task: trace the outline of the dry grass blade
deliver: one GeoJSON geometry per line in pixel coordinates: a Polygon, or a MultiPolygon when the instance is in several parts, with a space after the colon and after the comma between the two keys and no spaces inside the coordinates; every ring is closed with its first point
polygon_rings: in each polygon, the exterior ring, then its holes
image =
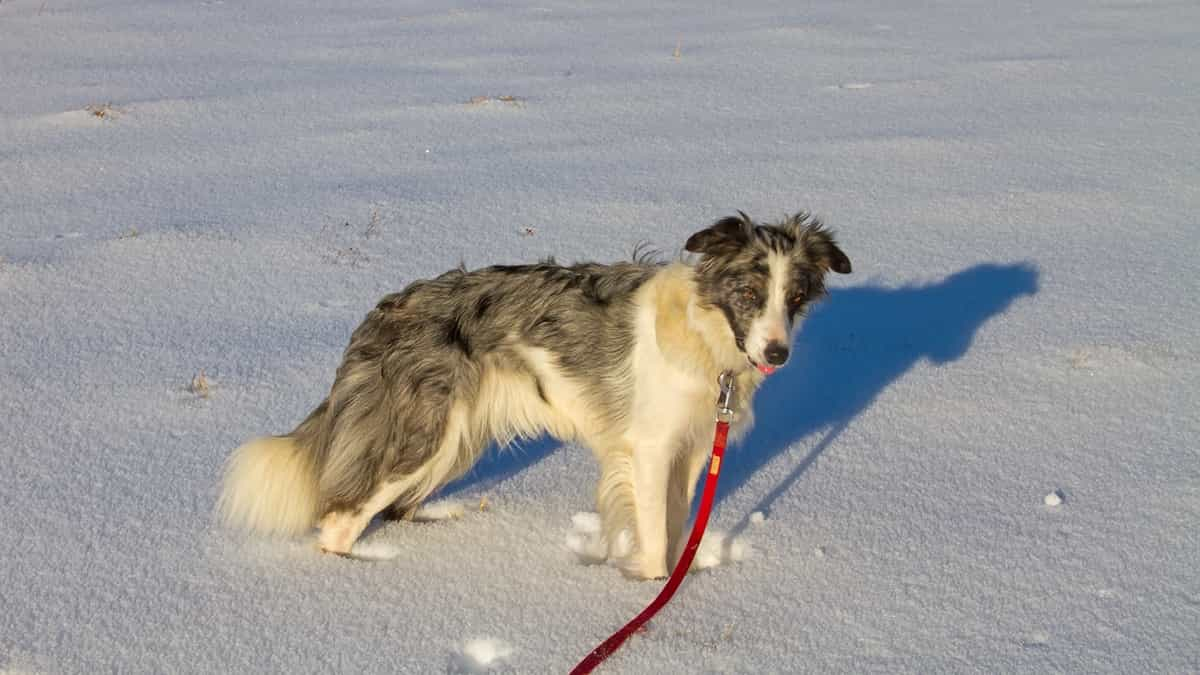
{"type": "Polygon", "coordinates": [[[493,96],[473,96],[466,104],[473,106],[480,106],[489,104],[493,102],[503,103],[515,107],[520,107],[524,105],[522,98],[510,95],[493,96]]]}
{"type": "Polygon", "coordinates": [[[188,387],[188,391],[202,398],[208,398],[210,393],[210,387],[209,382],[202,368],[192,379],[188,387]]]}
{"type": "Polygon", "coordinates": [[[101,104],[95,104],[85,107],[85,110],[93,116],[102,119],[114,119],[120,115],[120,110],[116,108],[109,102],[101,104]]]}

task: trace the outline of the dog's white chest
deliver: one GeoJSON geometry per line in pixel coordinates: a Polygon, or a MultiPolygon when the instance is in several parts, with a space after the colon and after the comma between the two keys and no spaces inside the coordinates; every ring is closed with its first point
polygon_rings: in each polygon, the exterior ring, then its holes
{"type": "Polygon", "coordinates": [[[634,374],[636,383],[631,418],[630,433],[642,446],[649,445],[660,446],[665,453],[673,454],[690,449],[700,435],[711,432],[717,388],[716,381],[706,382],[693,370],[689,370],[665,358],[653,337],[652,318],[641,323],[633,360],[634,374]]]}

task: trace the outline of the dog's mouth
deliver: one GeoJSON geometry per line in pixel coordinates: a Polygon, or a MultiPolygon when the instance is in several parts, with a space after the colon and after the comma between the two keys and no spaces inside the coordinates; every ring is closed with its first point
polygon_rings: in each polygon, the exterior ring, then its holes
{"type": "MultiPolygon", "coordinates": [[[[747,354],[746,353],[747,360],[750,365],[765,375],[771,375],[776,371],[776,367],[765,364],[761,364],[756,361],[747,354]]],[[[744,338],[740,337],[735,337],[735,343],[739,350],[746,354],[744,338]]]]}
{"type": "Polygon", "coordinates": [[[765,375],[771,375],[776,371],[776,367],[770,365],[758,363],[747,355],[747,359],[750,364],[765,375]]]}

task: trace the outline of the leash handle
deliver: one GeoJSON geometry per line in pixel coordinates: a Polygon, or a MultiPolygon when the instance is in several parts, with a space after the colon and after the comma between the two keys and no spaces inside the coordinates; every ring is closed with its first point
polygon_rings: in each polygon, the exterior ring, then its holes
{"type": "Polygon", "coordinates": [[[717,419],[711,458],[697,517],[685,548],[665,586],[649,605],[623,627],[594,649],[571,671],[571,675],[585,675],[590,673],[667,604],[687,574],[704,534],[711,510],[733,412],[730,407],[734,386],[732,373],[724,371],[718,381],[722,390],[718,401],[717,419]]]}

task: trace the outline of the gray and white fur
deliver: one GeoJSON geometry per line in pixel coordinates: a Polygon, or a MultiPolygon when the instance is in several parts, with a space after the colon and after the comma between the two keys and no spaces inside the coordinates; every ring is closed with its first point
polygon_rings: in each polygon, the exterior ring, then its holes
{"type": "Polygon", "coordinates": [[[474,271],[455,270],[384,297],[353,334],[328,397],[289,435],[256,439],[237,449],[227,465],[219,509],[225,523],[258,532],[297,535],[318,527],[321,550],[346,555],[371,519],[383,510],[409,516],[435,490],[468,471],[488,446],[547,434],[591,447],[602,469],[596,498],[610,559],[633,578],[663,577],[681,546],[694,489],[710,448],[717,375],[725,369],[737,374],[738,415],[731,436],[736,438],[752,424],[751,397],[765,376],[786,362],[795,328],[806,306],[823,295],[826,272],[850,273],[850,261],[817,220],[802,212],[774,225],[757,224],[744,214],[721,220],[690,237],[684,248],[699,255],[694,264],[639,260],[614,264],[494,266],[474,271]]]}

